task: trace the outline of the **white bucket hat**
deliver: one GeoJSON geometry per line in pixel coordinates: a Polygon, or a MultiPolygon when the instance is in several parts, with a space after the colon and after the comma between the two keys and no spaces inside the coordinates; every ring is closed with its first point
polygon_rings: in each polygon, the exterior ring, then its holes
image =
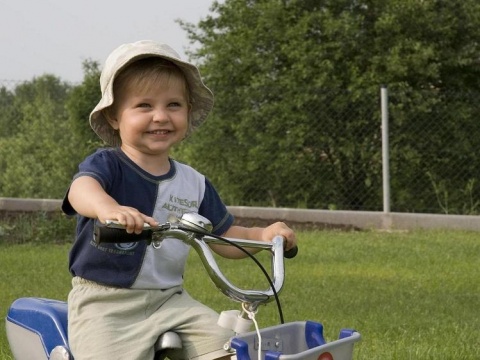
{"type": "Polygon", "coordinates": [[[102,95],[103,96],[90,115],[90,125],[97,135],[104,141],[111,146],[121,146],[121,140],[118,132],[113,129],[101,111],[113,104],[113,84],[117,74],[127,65],[142,58],[153,57],[160,57],[169,60],[178,66],[183,72],[186,78],[190,92],[191,109],[189,114],[190,128],[193,129],[199,126],[207,117],[213,106],[213,94],[203,83],[197,67],[187,62],[180,60],[179,56],[170,46],[147,40],[124,44],[115,49],[107,58],[100,79],[100,84],[102,95]]]}

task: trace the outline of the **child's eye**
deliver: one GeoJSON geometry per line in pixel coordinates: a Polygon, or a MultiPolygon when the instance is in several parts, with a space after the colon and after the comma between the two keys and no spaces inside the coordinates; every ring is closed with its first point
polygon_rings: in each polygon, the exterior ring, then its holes
{"type": "Polygon", "coordinates": [[[169,107],[180,107],[183,105],[179,102],[171,102],[170,104],[169,102],[169,107]]]}
{"type": "Polygon", "coordinates": [[[142,108],[146,108],[150,107],[150,104],[146,103],[139,103],[137,106],[137,107],[142,108]]]}

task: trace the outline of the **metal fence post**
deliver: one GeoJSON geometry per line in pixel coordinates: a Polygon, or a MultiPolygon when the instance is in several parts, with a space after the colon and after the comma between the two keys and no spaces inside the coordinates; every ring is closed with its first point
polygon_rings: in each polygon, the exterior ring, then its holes
{"type": "Polygon", "coordinates": [[[390,213],[390,181],[389,158],[389,131],[388,124],[389,126],[388,107],[388,91],[387,86],[383,85],[381,87],[381,116],[382,122],[381,126],[382,134],[382,163],[383,185],[383,213],[390,213]]]}

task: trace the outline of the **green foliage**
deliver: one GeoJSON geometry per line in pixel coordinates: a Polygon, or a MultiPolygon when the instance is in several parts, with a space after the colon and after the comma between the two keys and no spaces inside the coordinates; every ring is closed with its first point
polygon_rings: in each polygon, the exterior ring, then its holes
{"type": "Polygon", "coordinates": [[[88,62],[84,64],[85,74],[84,82],[76,86],[72,86],[51,75],[45,75],[19,85],[11,93],[4,88],[0,89],[0,109],[5,110],[1,112],[0,120],[6,129],[0,135],[0,196],[7,197],[42,198],[62,198],[80,161],[99,144],[94,139],[88,123],[88,115],[98,100],[98,82],[99,72],[97,63],[88,62]]]}
{"type": "Polygon", "coordinates": [[[9,136],[15,134],[18,123],[19,114],[18,109],[15,105],[15,94],[8,90],[4,87],[0,87],[0,140],[9,136]]]}
{"type": "Polygon", "coordinates": [[[0,174],[0,188],[2,196],[23,197],[47,197],[55,198],[61,196],[68,184],[65,180],[67,175],[66,170],[70,170],[69,161],[69,145],[71,144],[70,129],[64,109],[64,103],[68,94],[69,86],[53,76],[46,75],[35,79],[30,84],[26,83],[17,87],[15,91],[15,102],[18,107],[20,118],[13,121],[17,122],[16,134],[2,139],[2,146],[0,150],[0,156],[3,170],[0,174]],[[63,191],[58,187],[63,185],[63,191]]]}
{"type": "Polygon", "coordinates": [[[393,139],[392,173],[402,181],[393,184],[394,204],[412,211],[423,211],[436,199],[415,192],[405,193],[403,181],[414,175],[421,178],[420,188],[431,189],[425,169],[432,170],[444,179],[452,175],[439,162],[440,144],[450,137],[453,131],[457,140],[463,139],[467,128],[478,127],[473,103],[465,103],[463,114],[452,114],[453,104],[460,105],[447,95],[457,91],[480,91],[479,69],[480,4],[475,0],[431,1],[259,1],[228,0],[222,3],[214,2],[211,15],[195,25],[180,22],[193,42],[202,44],[189,55],[199,63],[206,82],[214,91],[216,98],[215,112],[203,127],[178,149],[176,155],[195,165],[211,178],[231,204],[326,208],[331,204],[343,209],[378,209],[381,199],[382,179],[380,121],[378,101],[380,84],[387,84],[396,91],[391,120],[398,125],[399,139],[393,139]],[[444,130],[433,142],[418,141],[419,132],[414,130],[404,131],[416,121],[433,121],[439,114],[446,115],[444,130]],[[417,167],[405,169],[403,157],[416,158],[421,152],[422,158],[417,167]],[[322,182],[311,181],[322,174],[322,182]],[[425,92],[417,95],[422,88],[425,92]]]}
{"type": "Polygon", "coordinates": [[[434,203],[438,204],[439,212],[454,214],[476,214],[471,205],[480,198],[480,188],[470,183],[471,179],[477,179],[480,160],[476,154],[477,145],[475,140],[480,132],[480,122],[476,121],[479,108],[477,99],[480,94],[478,89],[461,92],[437,90],[409,91],[392,88],[390,100],[391,125],[390,130],[395,136],[391,138],[390,144],[392,183],[394,202],[404,211],[426,212],[434,203]],[[441,192],[448,193],[448,205],[438,198],[441,192]],[[416,187],[410,187],[408,195],[405,190],[414,178],[416,187]],[[462,164],[461,172],[458,164],[462,164]],[[468,194],[463,190],[468,189],[468,194]]]}
{"type": "Polygon", "coordinates": [[[68,217],[59,212],[15,213],[6,213],[0,214],[0,244],[6,245],[23,244],[53,244],[72,243],[74,238],[76,223],[73,218],[68,217]]]}
{"type": "Polygon", "coordinates": [[[84,73],[84,78],[81,84],[74,87],[71,92],[69,97],[66,102],[66,108],[73,127],[73,130],[81,139],[77,145],[79,146],[76,157],[72,160],[77,164],[83,159],[84,155],[90,153],[95,149],[101,145],[101,142],[89,125],[89,115],[100,99],[101,95],[99,84],[100,73],[99,64],[94,61],[86,61],[83,63],[84,73]]]}

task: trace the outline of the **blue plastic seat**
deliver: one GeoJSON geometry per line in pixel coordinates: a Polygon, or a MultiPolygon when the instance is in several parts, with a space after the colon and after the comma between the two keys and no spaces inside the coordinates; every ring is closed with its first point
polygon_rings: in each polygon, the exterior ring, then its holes
{"type": "Polygon", "coordinates": [[[9,309],[6,320],[12,324],[20,328],[34,333],[38,335],[44,348],[45,353],[48,357],[53,349],[57,346],[62,346],[68,349],[67,324],[68,324],[67,307],[67,303],[62,301],[40,298],[35,298],[20,298],[14,301],[9,309]]]}

